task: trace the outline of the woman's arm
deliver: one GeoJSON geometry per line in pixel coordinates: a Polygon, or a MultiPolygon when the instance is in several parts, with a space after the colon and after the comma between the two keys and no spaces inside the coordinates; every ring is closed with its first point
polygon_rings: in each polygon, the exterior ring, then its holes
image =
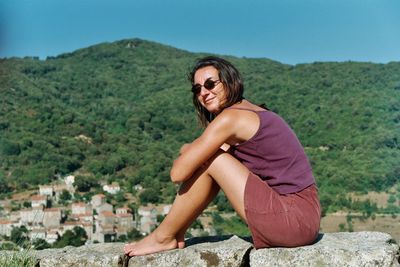
{"type": "Polygon", "coordinates": [[[189,144],[185,144],[181,148],[179,157],[174,162],[170,172],[171,180],[174,182],[182,182],[191,177],[194,172],[220,149],[224,144],[229,139],[235,136],[238,125],[237,121],[237,116],[234,116],[235,111],[225,110],[214,119],[207,127],[201,136],[189,144]]]}

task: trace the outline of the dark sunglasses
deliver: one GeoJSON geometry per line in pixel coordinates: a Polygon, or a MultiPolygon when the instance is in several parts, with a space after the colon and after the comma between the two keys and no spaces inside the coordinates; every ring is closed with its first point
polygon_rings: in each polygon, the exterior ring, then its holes
{"type": "Polygon", "coordinates": [[[212,81],[214,80],[208,79],[204,82],[204,85],[198,84],[193,85],[191,89],[194,94],[198,95],[201,91],[202,86],[204,86],[205,89],[210,90],[214,89],[219,82],[220,84],[220,81],[218,80],[212,81]]]}

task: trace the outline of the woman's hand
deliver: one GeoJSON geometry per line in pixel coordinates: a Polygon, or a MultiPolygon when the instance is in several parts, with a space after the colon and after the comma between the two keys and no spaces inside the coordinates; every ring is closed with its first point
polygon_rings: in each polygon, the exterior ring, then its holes
{"type": "Polygon", "coordinates": [[[186,143],[182,145],[180,149],[179,154],[180,155],[184,154],[189,148],[191,144],[192,143],[186,143]]]}
{"type": "Polygon", "coordinates": [[[242,127],[243,124],[238,124],[237,110],[225,110],[215,118],[207,127],[202,134],[191,143],[189,144],[184,144],[181,148],[179,157],[174,161],[170,172],[171,180],[176,183],[182,182],[190,178],[197,169],[207,164],[207,162],[220,148],[227,140],[231,140],[242,127]]]}

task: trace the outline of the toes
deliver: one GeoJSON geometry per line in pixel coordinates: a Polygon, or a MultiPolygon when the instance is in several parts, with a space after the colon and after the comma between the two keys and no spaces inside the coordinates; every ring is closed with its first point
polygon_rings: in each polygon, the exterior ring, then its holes
{"type": "Polygon", "coordinates": [[[126,244],[123,249],[125,254],[127,254],[131,252],[133,250],[135,243],[129,243],[131,244],[126,244]]]}

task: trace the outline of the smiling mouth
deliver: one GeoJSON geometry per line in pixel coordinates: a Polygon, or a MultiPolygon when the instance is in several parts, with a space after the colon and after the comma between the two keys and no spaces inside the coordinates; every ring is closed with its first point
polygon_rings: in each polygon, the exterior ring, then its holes
{"type": "Polygon", "coordinates": [[[206,104],[212,101],[214,98],[212,98],[204,101],[206,104]]]}

